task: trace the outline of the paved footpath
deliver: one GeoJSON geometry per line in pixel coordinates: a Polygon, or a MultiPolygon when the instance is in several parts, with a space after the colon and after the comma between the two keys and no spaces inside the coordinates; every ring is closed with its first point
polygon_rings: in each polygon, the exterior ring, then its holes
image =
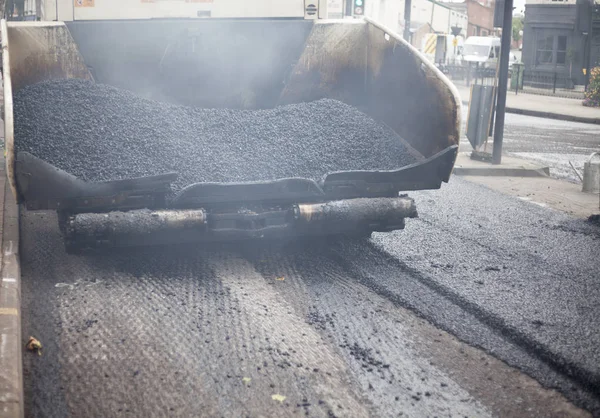
{"type": "MultiPolygon", "coordinates": [[[[21,418],[24,414],[22,359],[21,313],[21,284],[19,254],[19,219],[18,207],[6,180],[5,163],[3,159],[0,163],[0,240],[2,244],[0,248],[0,418],[21,418]]],[[[4,121],[0,117],[0,146],[4,144],[4,121]]],[[[0,72],[0,98],[3,97],[3,91],[0,72]]]]}
{"type": "Polygon", "coordinates": [[[15,418],[23,416],[23,395],[21,317],[20,312],[21,293],[19,260],[18,256],[19,238],[18,207],[7,185],[5,171],[0,169],[0,209],[0,235],[2,242],[2,249],[0,253],[1,266],[0,283],[0,418],[15,418]]]}

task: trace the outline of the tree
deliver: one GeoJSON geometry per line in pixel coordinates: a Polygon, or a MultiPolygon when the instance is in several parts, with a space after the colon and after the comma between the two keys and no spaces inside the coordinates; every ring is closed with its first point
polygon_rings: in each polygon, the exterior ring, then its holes
{"type": "Polygon", "coordinates": [[[512,22],[512,39],[517,42],[521,40],[521,33],[520,33],[523,29],[524,25],[523,21],[523,17],[519,16],[514,16],[512,22]]]}

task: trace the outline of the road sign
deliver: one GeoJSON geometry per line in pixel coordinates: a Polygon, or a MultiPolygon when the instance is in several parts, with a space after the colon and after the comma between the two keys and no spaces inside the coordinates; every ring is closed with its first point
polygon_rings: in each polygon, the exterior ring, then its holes
{"type": "Polygon", "coordinates": [[[493,24],[494,28],[502,28],[503,26],[504,10],[504,6],[505,0],[496,0],[495,4],[494,5],[494,13],[493,24]]]}

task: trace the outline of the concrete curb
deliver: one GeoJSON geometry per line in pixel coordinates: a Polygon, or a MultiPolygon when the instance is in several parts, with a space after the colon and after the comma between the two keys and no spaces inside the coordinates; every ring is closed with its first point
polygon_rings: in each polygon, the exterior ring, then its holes
{"type": "Polygon", "coordinates": [[[545,167],[537,169],[533,168],[517,167],[511,167],[491,166],[487,167],[455,167],[453,171],[453,175],[464,176],[494,176],[517,177],[549,177],[549,168],[545,167]]]}
{"type": "Polygon", "coordinates": [[[513,177],[550,177],[550,167],[537,164],[505,154],[501,165],[494,165],[489,162],[485,162],[475,158],[471,158],[471,152],[463,152],[458,153],[453,172],[454,175],[465,176],[482,176],[513,177]]]}
{"type": "MultiPolygon", "coordinates": [[[[600,124],[600,118],[596,118],[576,116],[572,115],[560,114],[549,112],[533,110],[516,108],[512,107],[506,107],[506,112],[509,113],[519,114],[529,116],[567,121],[584,123],[595,124],[600,124]]],[[[462,103],[463,105],[468,106],[470,102],[463,100],[462,103]]]]}
{"type": "Polygon", "coordinates": [[[533,110],[515,108],[507,107],[505,112],[519,114],[544,118],[554,119],[568,121],[585,123],[594,124],[600,124],[600,118],[583,117],[571,115],[562,114],[533,110]]]}
{"type": "Polygon", "coordinates": [[[22,353],[23,347],[21,333],[21,285],[19,251],[19,210],[6,180],[4,190],[4,204],[2,240],[2,262],[0,280],[0,418],[20,418],[24,415],[22,353]]]}

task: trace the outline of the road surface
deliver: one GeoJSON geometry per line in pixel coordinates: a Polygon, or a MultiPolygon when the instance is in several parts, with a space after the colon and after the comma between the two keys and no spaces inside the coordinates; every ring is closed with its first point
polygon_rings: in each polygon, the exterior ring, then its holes
{"type": "Polygon", "coordinates": [[[235,245],[206,248],[192,246],[137,250],[96,256],[65,255],[53,213],[22,213],[23,335],[39,338],[44,345],[43,355],[24,355],[27,416],[400,416],[583,416],[600,413],[600,268],[597,259],[600,228],[456,178],[440,190],[410,193],[416,198],[421,218],[408,221],[406,230],[374,235],[371,240],[307,241],[292,245],[235,245]]]}
{"type": "MultiPolygon", "coordinates": [[[[504,151],[518,157],[530,160],[550,167],[551,176],[575,182],[581,182],[570,165],[569,160],[583,174],[583,165],[592,152],[600,152],[600,125],[564,121],[507,113],[505,123],[505,129],[503,145],[504,151]]],[[[468,151],[472,148],[464,134],[461,143],[461,151],[468,151]]],[[[463,106],[463,133],[468,110],[468,106],[463,106]]],[[[491,150],[492,141],[490,137],[489,149],[491,150]]]]}

